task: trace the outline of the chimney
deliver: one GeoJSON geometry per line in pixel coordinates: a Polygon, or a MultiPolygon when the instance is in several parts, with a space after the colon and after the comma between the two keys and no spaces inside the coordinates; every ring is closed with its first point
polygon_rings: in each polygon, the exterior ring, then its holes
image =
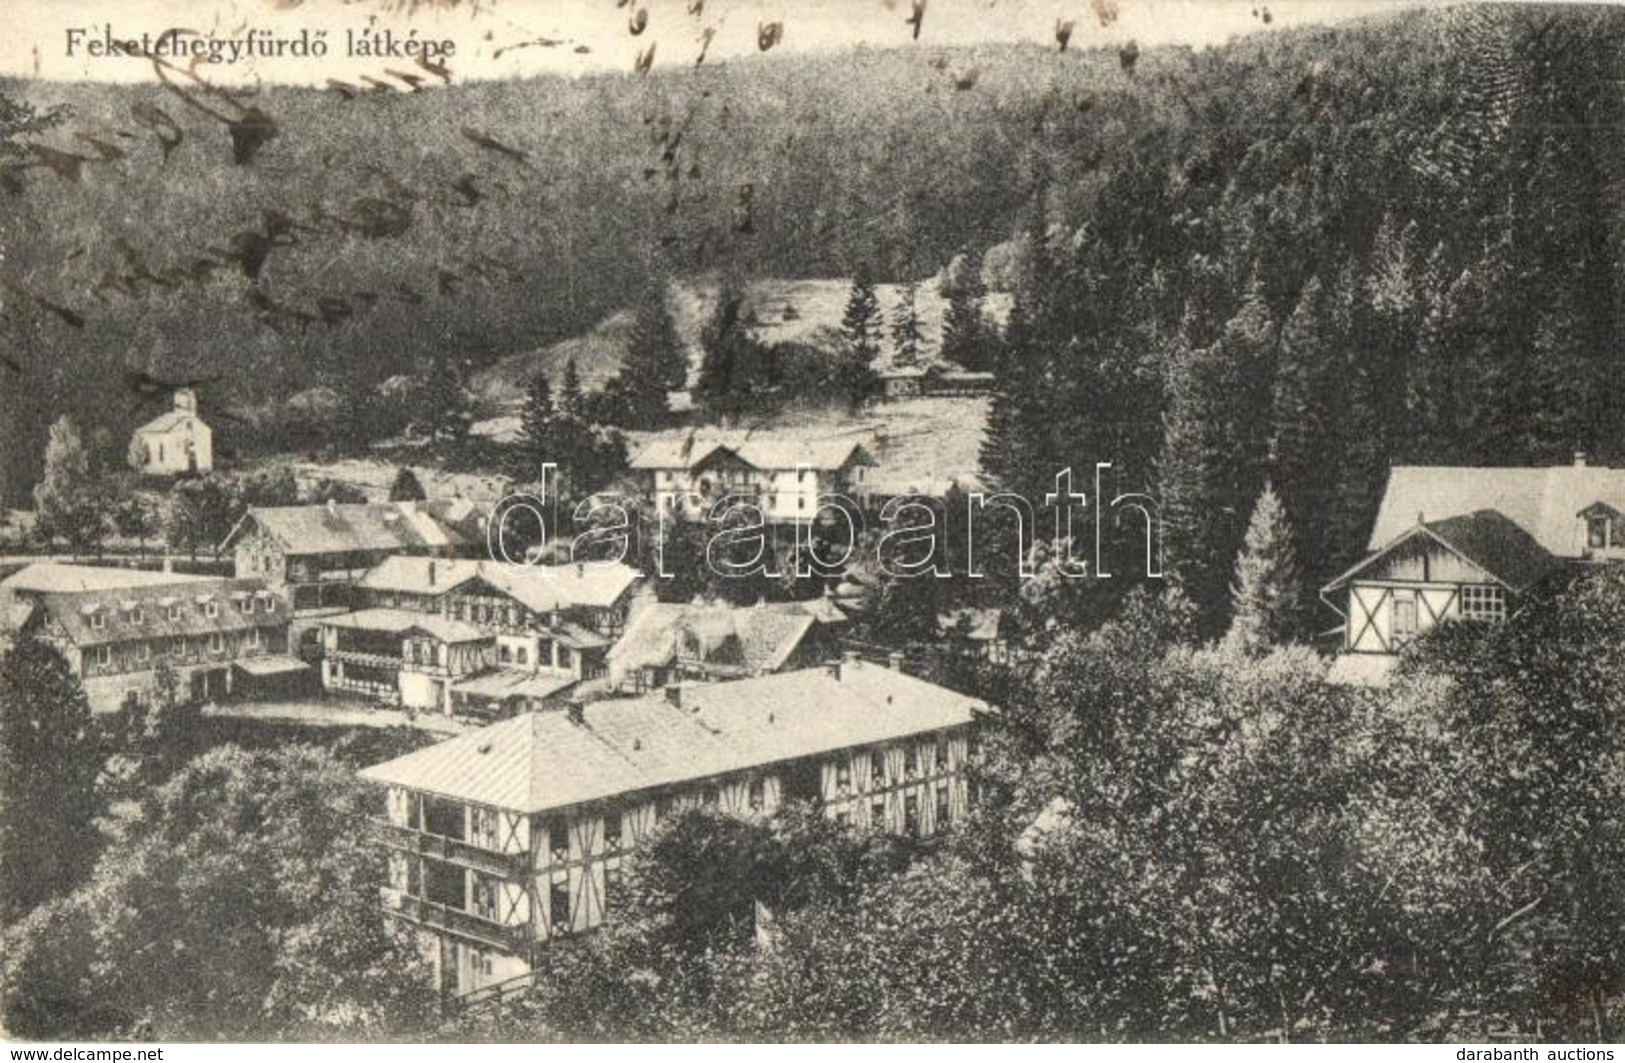
{"type": "Polygon", "coordinates": [[[1587,454],[1583,451],[1574,451],[1573,464],[1575,468],[1582,469],[1587,468],[1587,454]]]}
{"type": "Polygon", "coordinates": [[[190,388],[180,388],[175,391],[173,397],[173,406],[175,410],[195,414],[197,411],[197,401],[196,392],[190,388]]]}
{"type": "Polygon", "coordinates": [[[859,662],[859,656],[856,650],[842,650],[841,659],[834,664],[833,669],[834,678],[838,681],[845,679],[851,670],[859,662]]]}
{"type": "Polygon", "coordinates": [[[427,582],[429,587],[434,587],[436,583],[437,567],[434,558],[427,561],[427,582]]]}
{"type": "Polygon", "coordinates": [[[899,672],[903,671],[904,659],[904,654],[899,651],[893,651],[889,653],[887,658],[888,666],[891,670],[899,672]]]}
{"type": "Polygon", "coordinates": [[[327,514],[331,517],[337,517],[337,503],[335,498],[329,497],[326,502],[326,508],[327,514]]]}

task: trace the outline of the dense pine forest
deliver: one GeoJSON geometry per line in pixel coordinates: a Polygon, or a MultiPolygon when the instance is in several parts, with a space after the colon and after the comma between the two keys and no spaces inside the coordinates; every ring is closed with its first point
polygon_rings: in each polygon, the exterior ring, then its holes
{"type": "Polygon", "coordinates": [[[1606,161],[1620,157],[1624,15],[1615,9],[1498,7],[1431,11],[1329,29],[1257,34],[1218,49],[916,51],[738,61],[672,73],[426,87],[418,93],[272,88],[232,94],[187,81],[134,89],[33,83],[4,89],[42,110],[66,107],[61,125],[18,138],[3,167],[5,372],[1,495],[19,504],[37,476],[46,424],[65,409],[89,426],[101,460],[119,462],[129,428],[163,403],[162,383],[202,378],[207,404],[230,412],[221,449],[251,449],[280,423],[288,393],[319,384],[351,397],[447,358],[465,375],[505,354],[576,333],[638,298],[651,275],[924,277],[964,254],[1017,297],[997,363],[1000,384],[983,457],[998,484],[1041,497],[1059,467],[1113,462],[1119,489],[1150,489],[1163,501],[1169,565],[1215,624],[1251,508],[1268,480],[1281,498],[1310,587],[1360,552],[1386,467],[1395,462],[1545,463],[1618,449],[1622,196],[1606,161]]]}

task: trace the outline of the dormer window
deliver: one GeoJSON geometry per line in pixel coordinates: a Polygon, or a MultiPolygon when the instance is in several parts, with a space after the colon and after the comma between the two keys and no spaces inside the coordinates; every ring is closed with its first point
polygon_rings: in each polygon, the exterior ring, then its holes
{"type": "Polygon", "coordinates": [[[135,607],[130,612],[130,622],[135,625],[140,625],[144,623],[144,609],[140,607],[135,607]]]}
{"type": "Polygon", "coordinates": [[[168,609],[168,619],[171,621],[180,621],[182,612],[180,605],[171,605],[168,609]]]}
{"type": "Polygon", "coordinates": [[[204,606],[204,613],[207,618],[216,618],[218,614],[218,604],[213,601],[209,601],[204,606]]]}
{"type": "Polygon", "coordinates": [[[89,619],[92,630],[101,630],[105,628],[106,624],[106,614],[98,610],[91,613],[89,619]]]}

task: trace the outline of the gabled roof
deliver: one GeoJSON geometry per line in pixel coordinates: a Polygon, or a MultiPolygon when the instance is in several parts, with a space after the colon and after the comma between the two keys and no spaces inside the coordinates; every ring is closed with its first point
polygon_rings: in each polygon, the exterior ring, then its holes
{"type": "Polygon", "coordinates": [[[487,560],[450,559],[397,555],[386,558],[362,577],[357,585],[368,590],[438,596],[478,579],[537,613],[575,607],[600,609],[613,607],[641,577],[639,571],[621,563],[585,562],[578,565],[516,565],[487,560]]]}
{"type": "Polygon", "coordinates": [[[195,413],[184,410],[174,409],[164,413],[135,429],[134,434],[139,435],[162,434],[167,433],[189,422],[194,422],[203,429],[208,430],[207,424],[195,413]]]}
{"type": "Polygon", "coordinates": [[[851,748],[888,742],[966,725],[983,706],[975,700],[882,666],[847,662],[838,678],[830,668],[814,668],[753,679],[685,687],[681,709],[660,696],[599,701],[583,706],[580,724],[561,712],[527,713],[361,771],[361,778],[495,808],[536,813],[662,788],[851,748]]]}
{"type": "Polygon", "coordinates": [[[984,608],[966,607],[939,614],[938,627],[946,635],[977,641],[998,641],[1003,612],[996,608],[984,608]]]}
{"type": "Polygon", "coordinates": [[[60,625],[69,640],[78,646],[202,635],[289,623],[290,613],[286,602],[255,579],[219,579],[139,586],[111,587],[97,590],[45,592],[38,597],[42,608],[60,625]],[[252,612],[242,613],[240,603],[245,600],[253,602],[252,612]],[[207,604],[215,604],[214,616],[208,615],[207,604]],[[142,622],[133,620],[138,609],[142,622]]]}
{"type": "Polygon", "coordinates": [[[1330,591],[1342,586],[1359,574],[1419,537],[1425,537],[1442,545],[1485,572],[1487,576],[1514,591],[1521,591],[1538,582],[1562,565],[1562,561],[1543,548],[1529,533],[1499,511],[1485,509],[1439,521],[1416,524],[1328,584],[1324,590],[1330,591]]]}
{"type": "Polygon", "coordinates": [[[837,470],[850,464],[875,465],[875,460],[859,442],[851,439],[809,440],[786,436],[756,436],[741,434],[702,440],[689,436],[663,436],[646,441],[632,456],[628,465],[635,469],[656,470],[697,468],[725,452],[760,470],[792,470],[802,466],[819,471],[837,470]]]}
{"type": "Polygon", "coordinates": [[[1423,519],[1435,521],[1488,509],[1497,511],[1530,535],[1549,553],[1564,558],[1580,558],[1586,550],[1585,528],[1577,518],[1581,511],[1599,502],[1625,512],[1625,470],[1577,464],[1567,466],[1511,468],[1406,466],[1393,467],[1367,547],[1375,552],[1423,519]]]}
{"type": "Polygon", "coordinates": [[[372,608],[320,619],[321,625],[402,635],[412,632],[420,632],[446,643],[460,643],[486,640],[491,636],[470,624],[436,614],[389,608],[372,608]]]}
{"type": "Polygon", "coordinates": [[[464,536],[435,516],[430,503],[395,502],[391,503],[321,504],[284,507],[252,507],[221,544],[226,549],[246,530],[256,526],[293,556],[369,551],[453,547],[467,544],[464,536]]]}
{"type": "Polygon", "coordinates": [[[801,602],[740,607],[720,605],[651,603],[640,610],[608,655],[619,668],[668,667],[680,653],[686,658],[737,666],[746,675],[770,672],[782,667],[818,622],[801,602]]]}
{"type": "Polygon", "coordinates": [[[198,575],[107,566],[95,566],[48,562],[27,565],[0,582],[0,590],[40,593],[55,592],[80,592],[139,587],[178,586],[201,583],[222,583],[224,578],[198,575]]]}

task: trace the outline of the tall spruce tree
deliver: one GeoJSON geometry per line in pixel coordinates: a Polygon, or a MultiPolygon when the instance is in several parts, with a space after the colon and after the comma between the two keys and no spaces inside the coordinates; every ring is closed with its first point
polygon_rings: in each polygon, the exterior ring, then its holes
{"type": "Polygon", "coordinates": [[[982,372],[994,369],[994,353],[992,339],[983,317],[984,288],[979,271],[966,255],[961,255],[966,260],[963,268],[948,270],[944,280],[946,303],[944,311],[940,354],[942,358],[970,371],[982,372]]]}
{"type": "Polygon", "coordinates": [[[1228,572],[1244,538],[1249,503],[1261,488],[1266,458],[1275,332],[1260,296],[1253,290],[1216,343],[1193,351],[1172,369],[1159,472],[1166,562],[1170,576],[1180,584],[1197,610],[1200,629],[1211,635],[1221,629],[1227,607],[1228,572]]]}
{"type": "Polygon", "coordinates": [[[919,360],[921,355],[922,335],[917,305],[918,283],[910,281],[899,287],[898,304],[894,309],[891,321],[891,332],[893,344],[893,364],[902,367],[914,366],[919,360]]]}
{"type": "Polygon", "coordinates": [[[879,354],[884,324],[873,279],[866,268],[860,268],[854,276],[843,316],[841,329],[844,349],[839,377],[839,385],[849,403],[856,406],[874,394],[876,383],[874,366],[879,354]]]}
{"type": "Polygon", "coordinates": [[[644,290],[635,308],[625,362],[618,376],[618,391],[625,397],[627,428],[658,429],[670,422],[667,394],[685,387],[687,375],[686,355],[667,303],[666,283],[661,279],[644,290]]]}
{"type": "Polygon", "coordinates": [[[554,425],[556,414],[551,387],[545,372],[539,371],[531,379],[521,413],[520,434],[512,445],[510,473],[518,480],[529,482],[540,479],[544,462],[558,462],[554,425]]]}
{"type": "MultiPolygon", "coordinates": [[[[1304,558],[1325,560],[1320,533],[1321,522],[1336,491],[1325,470],[1336,466],[1337,455],[1328,445],[1327,420],[1332,411],[1327,370],[1333,356],[1327,300],[1320,278],[1314,277],[1304,287],[1293,312],[1282,331],[1273,389],[1272,432],[1270,443],[1270,473],[1275,491],[1304,558]]],[[[1331,574],[1321,571],[1317,561],[1316,575],[1331,574]]]]}
{"type": "Polygon", "coordinates": [[[1286,510],[1271,486],[1266,483],[1249,520],[1242,551],[1237,559],[1232,587],[1232,615],[1225,643],[1233,651],[1250,656],[1260,656],[1273,647],[1294,639],[1299,633],[1304,604],[1301,575],[1286,510]]]}

